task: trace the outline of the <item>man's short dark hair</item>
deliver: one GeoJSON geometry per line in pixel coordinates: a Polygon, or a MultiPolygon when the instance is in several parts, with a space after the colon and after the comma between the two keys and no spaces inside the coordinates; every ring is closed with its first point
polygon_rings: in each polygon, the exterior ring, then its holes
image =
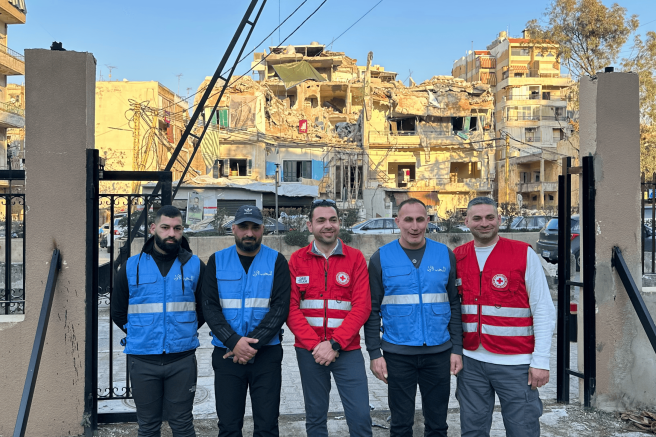
{"type": "Polygon", "coordinates": [[[410,198],[403,200],[399,205],[397,211],[397,215],[401,210],[404,205],[415,204],[419,204],[423,206],[425,210],[426,209],[426,205],[420,200],[415,198],[410,198]]]}
{"type": "Polygon", "coordinates": [[[333,200],[327,199],[316,199],[312,204],[308,216],[309,221],[311,222],[313,217],[313,213],[316,208],[321,207],[330,207],[335,209],[337,217],[340,218],[339,210],[336,204],[333,200]]]}
{"type": "Polygon", "coordinates": [[[174,218],[181,217],[181,213],[179,209],[171,205],[165,205],[160,208],[157,212],[155,218],[155,222],[158,223],[161,219],[162,215],[170,218],[174,218]]]}
{"type": "Polygon", "coordinates": [[[484,196],[480,196],[473,199],[469,201],[467,208],[467,212],[472,206],[479,205],[490,205],[494,207],[495,211],[496,211],[498,207],[497,204],[492,198],[484,196]]]}

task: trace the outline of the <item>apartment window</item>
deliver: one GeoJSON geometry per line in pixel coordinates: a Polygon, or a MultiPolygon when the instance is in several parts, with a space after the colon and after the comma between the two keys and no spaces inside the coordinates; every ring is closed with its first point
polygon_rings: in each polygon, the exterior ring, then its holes
{"type": "MultiPolygon", "coordinates": [[[[209,121],[210,125],[217,125],[217,124],[221,127],[225,128],[229,127],[229,108],[218,108],[214,113],[209,121]]],[[[204,114],[204,119],[207,120],[213,108],[206,108],[204,114]]]]}
{"type": "Polygon", "coordinates": [[[529,183],[529,172],[520,172],[520,183],[529,183]]]}
{"type": "Polygon", "coordinates": [[[283,160],[283,182],[299,182],[301,178],[312,179],[312,160],[302,160],[304,161],[296,160],[283,160]]]}
{"type": "Polygon", "coordinates": [[[551,92],[542,92],[542,100],[551,100],[551,92]]]}
{"type": "Polygon", "coordinates": [[[555,57],[555,55],[551,52],[550,52],[545,56],[551,58],[555,57]]]}
{"type": "Polygon", "coordinates": [[[556,142],[563,140],[564,138],[563,130],[559,128],[554,128],[553,131],[553,140],[556,142]]]}
{"type": "Polygon", "coordinates": [[[540,172],[534,172],[534,181],[536,182],[540,182],[540,172]]]}
{"type": "Polygon", "coordinates": [[[511,50],[511,55],[514,56],[530,56],[530,53],[529,49],[523,49],[515,48],[511,50]]]}
{"type": "Polygon", "coordinates": [[[252,173],[252,159],[241,159],[229,158],[223,160],[222,170],[225,177],[232,176],[234,177],[239,176],[250,176],[252,173]]]}
{"type": "Polygon", "coordinates": [[[525,131],[525,141],[530,142],[539,142],[540,140],[539,133],[537,129],[538,128],[526,128],[525,131]]]}

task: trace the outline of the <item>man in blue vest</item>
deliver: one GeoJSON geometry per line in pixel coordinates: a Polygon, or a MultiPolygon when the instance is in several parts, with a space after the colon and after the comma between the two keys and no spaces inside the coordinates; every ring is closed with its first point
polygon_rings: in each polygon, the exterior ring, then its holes
{"type": "Polygon", "coordinates": [[[447,411],[450,392],[450,375],[456,375],[462,368],[462,328],[460,302],[456,286],[455,256],[445,245],[424,237],[429,220],[424,203],[417,199],[410,198],[400,203],[395,221],[400,230],[400,238],[380,248],[370,259],[369,272],[372,303],[372,312],[364,328],[366,346],[371,360],[370,367],[374,375],[388,385],[388,401],[391,413],[390,437],[412,436],[415,412],[415,398],[418,384],[421,394],[426,436],[447,436],[447,411]],[[381,340],[381,317],[383,334],[381,340]]]}
{"type": "Polygon", "coordinates": [[[237,210],[232,228],[236,244],[210,256],[203,284],[203,311],[211,331],[214,348],[212,363],[215,373],[215,395],[220,437],[241,437],[247,390],[250,389],[255,437],[279,436],[278,422],[281,386],[281,365],[282,359],[281,328],[288,316],[291,284],[288,262],[282,254],[262,244],[263,218],[259,209],[251,205],[244,205],[237,210]]]}
{"type": "Polygon", "coordinates": [[[127,334],[122,343],[128,356],[132,393],[137,410],[138,437],[159,437],[162,420],[162,409],[166,408],[169,424],[175,437],[195,437],[192,411],[197,379],[197,366],[195,351],[199,344],[197,330],[204,322],[201,303],[201,286],[205,265],[190,251],[187,241],[182,235],[183,230],[181,214],[177,208],[169,205],[159,209],[149,231],[154,236],[148,240],[140,253],[129,258],[126,264],[118,272],[111,298],[111,316],[115,324],[127,334]]]}

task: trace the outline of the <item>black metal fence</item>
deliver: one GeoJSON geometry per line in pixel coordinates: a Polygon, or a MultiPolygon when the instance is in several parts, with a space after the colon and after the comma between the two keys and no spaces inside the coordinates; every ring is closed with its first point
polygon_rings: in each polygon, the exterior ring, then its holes
{"type": "Polygon", "coordinates": [[[655,255],[656,243],[656,172],[651,175],[651,180],[647,179],[647,175],[641,174],[641,219],[642,269],[642,273],[656,273],[656,257],[655,255]]]}
{"type": "Polygon", "coordinates": [[[10,184],[5,193],[0,193],[0,315],[25,314],[25,223],[24,219],[25,205],[25,194],[11,191],[18,191],[22,186],[11,185],[11,181],[24,180],[24,171],[2,170],[0,174],[0,180],[9,180],[10,184]]]}

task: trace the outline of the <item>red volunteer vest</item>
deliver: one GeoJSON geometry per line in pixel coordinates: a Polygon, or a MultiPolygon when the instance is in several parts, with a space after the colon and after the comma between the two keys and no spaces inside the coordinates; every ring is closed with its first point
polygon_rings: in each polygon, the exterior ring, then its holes
{"type": "Polygon", "coordinates": [[[456,257],[458,278],[456,282],[461,298],[462,317],[464,334],[463,347],[468,350],[476,350],[481,344],[489,352],[508,355],[533,353],[535,342],[533,331],[533,320],[529,304],[529,299],[525,283],[528,244],[504,238],[500,238],[487,260],[481,273],[478,263],[473,241],[457,247],[454,251],[456,257]]]}

